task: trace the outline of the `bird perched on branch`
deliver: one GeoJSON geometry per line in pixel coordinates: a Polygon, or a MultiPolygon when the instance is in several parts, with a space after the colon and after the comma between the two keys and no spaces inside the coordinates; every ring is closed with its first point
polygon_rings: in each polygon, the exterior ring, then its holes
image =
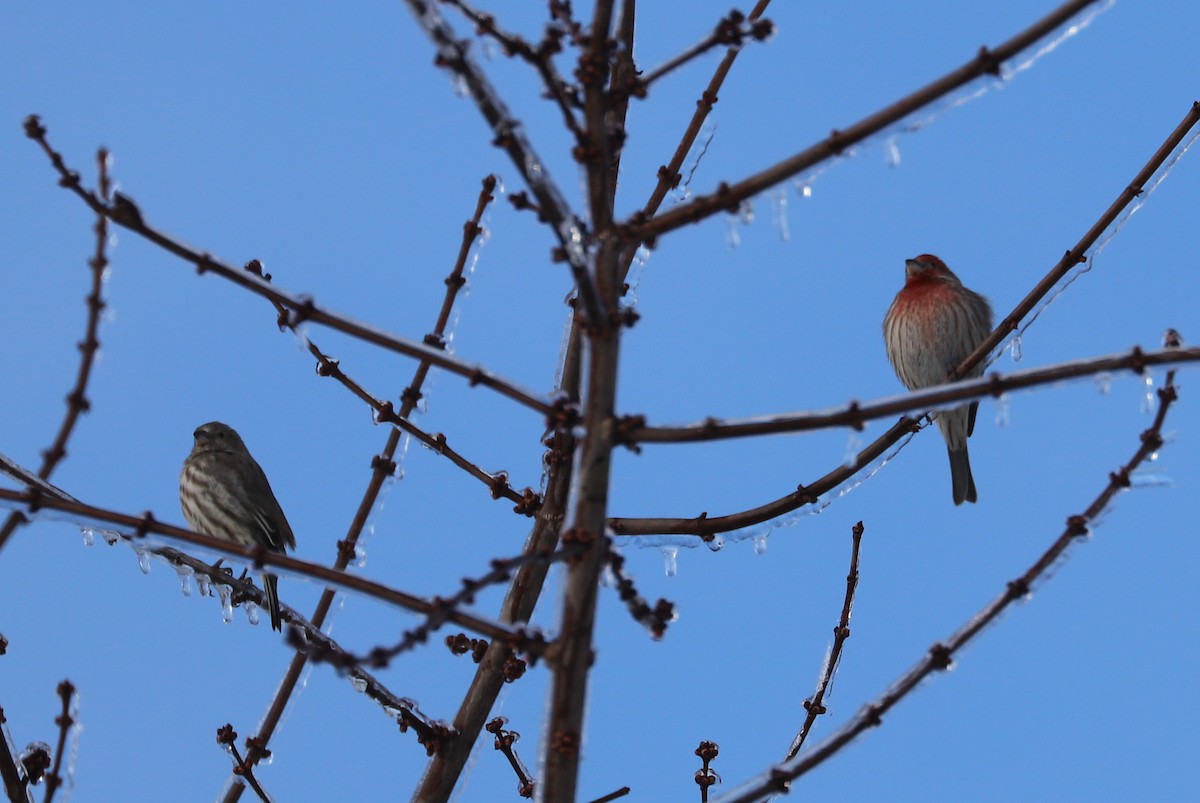
{"type": "MultiPolygon", "coordinates": [[[[282,554],[296,545],[293,532],[273,492],[265,474],[234,429],[220,422],[210,422],[194,430],[194,448],[184,462],[180,478],[180,498],[183,514],[190,527],[200,533],[246,546],[258,545],[270,551],[282,554]]],[[[266,571],[263,575],[264,592],[273,630],[282,630],[276,576],[266,571]]]]}
{"type": "MultiPolygon", "coordinates": [[[[910,391],[946,383],[949,372],[959,365],[992,331],[992,310],[986,298],[966,288],[955,274],[936,256],[923,254],[906,262],[905,286],[897,293],[885,317],[883,327],[887,354],[899,378],[910,391]]],[[[936,412],[935,420],[947,444],[952,478],[954,503],[976,502],[977,495],[969,461],[967,439],[973,432],[979,402],[975,401],[965,405],[936,412]]],[[[984,371],[982,361],[962,378],[980,377],[984,371]]]]}

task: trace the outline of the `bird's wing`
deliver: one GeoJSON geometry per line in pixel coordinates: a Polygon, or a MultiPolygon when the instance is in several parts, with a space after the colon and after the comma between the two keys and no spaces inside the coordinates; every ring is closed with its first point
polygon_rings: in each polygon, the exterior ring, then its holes
{"type": "Polygon", "coordinates": [[[249,455],[239,455],[231,453],[218,453],[221,459],[239,479],[246,493],[247,506],[259,528],[259,532],[255,533],[256,539],[265,546],[277,552],[285,552],[287,548],[295,548],[296,544],[293,532],[263,470],[249,455]]]}

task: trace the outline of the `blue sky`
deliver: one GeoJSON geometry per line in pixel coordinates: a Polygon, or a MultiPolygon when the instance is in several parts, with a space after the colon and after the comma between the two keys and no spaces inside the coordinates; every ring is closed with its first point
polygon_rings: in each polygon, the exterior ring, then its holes
{"type": "MultiPolygon", "coordinates": [[[[92,217],[56,180],[20,122],[40,113],[55,145],[91,181],[96,146],[112,149],[115,176],[151,225],[236,264],[261,258],[280,286],[414,340],[429,332],[481,177],[495,171],[510,193],[522,188],[470,101],[460,97],[401,3],[187,6],[77,3],[10,5],[0,12],[0,209],[7,235],[0,331],[5,366],[0,452],[33,467],[58,426],[83,331],[92,217]]],[[[749,225],[718,218],[662,238],[635,280],[639,321],[624,343],[618,407],[660,423],[822,408],[899,393],[879,329],[908,257],[932,251],[1005,315],[1097,219],[1198,98],[1197,10],[1176,4],[1119,2],[1029,68],[949,110],[890,147],[879,137],[818,175],[807,198],[793,182],[756,200],[749,225]],[[785,197],[787,229],[772,218],[785,197]]],[[[860,588],[842,667],[810,744],[831,732],[1024,571],[1135,449],[1149,421],[1141,378],[1124,375],[1039,389],[982,404],[971,451],[980,504],[954,508],[942,440],[927,430],[869,480],[764,542],[731,542],[718,552],[683,544],[668,577],[660,539],[627,543],[628,566],[645,597],[673,599],[681,616],[661,642],[651,641],[610,589],[602,593],[580,800],[630,785],[633,800],[697,800],[695,744],[706,738],[722,746],[715,768],[730,789],[782,757],[800,724],[841,604],[852,523],[865,521],[860,588]]],[[[1196,796],[1197,614],[1195,522],[1200,412],[1187,371],[1162,454],[1044,584],[866,736],[797,785],[811,799],[1180,799],[1196,796]]],[[[180,524],[176,477],[197,425],[216,418],[236,426],[270,477],[306,560],[332,562],[386,435],[359,400],[321,377],[295,337],[277,332],[271,305],[120,231],[115,244],[91,402],[54,481],[79,499],[180,524]]],[[[228,721],[244,736],[258,723],[291,655],[265,624],[223,623],[217,601],[183,596],[171,567],[157,563],[145,577],[128,547],[82,546],[77,526],[48,518],[20,531],[0,554],[0,702],[17,745],[54,738],[55,684],[69,677],[81,691],[76,800],[213,798],[229,776],[214,731],[228,721]]],[[[794,153],[1014,35],[1054,5],[1024,0],[1008,3],[775,4],[776,36],[740,56],[712,116],[712,139],[691,186],[703,193],[794,153]]],[[[995,366],[1003,372],[1158,344],[1168,325],[1200,340],[1194,225],[1200,182],[1193,148],[1098,256],[1022,337],[1020,363],[1006,353],[995,366]]],[[[425,596],[450,593],[491,558],[519,553],[529,523],[445,460],[414,446],[374,515],[363,574],[425,596]]],[[[881,420],[857,437],[842,431],[695,445],[652,445],[614,460],[612,513],[624,516],[718,515],[765,503],[826,472],[892,423],[881,420]]],[[[453,350],[541,393],[553,388],[570,284],[565,267],[548,263],[550,233],[498,198],[454,331],[453,350]]],[[[291,708],[260,778],[277,800],[405,797],[425,767],[423,750],[326,666],[315,668],[291,708]]],[[[436,371],[421,425],[520,487],[540,482],[539,417],[496,395],[436,371]]],[[[720,56],[713,53],[665,79],[631,109],[617,212],[641,207],[720,56]]],[[[496,56],[483,61],[577,210],[581,183],[556,113],[523,65],[496,56]]],[[[451,719],[474,667],[435,642],[380,675],[433,718],[451,719]]],[[[687,13],[643,2],[636,58],[649,68],[703,37],[730,4],[696,0],[687,13]]],[[[314,326],[308,333],[376,396],[398,398],[415,365],[314,326]]],[[[535,769],[549,674],[539,667],[500,697],[524,761],[535,769]]],[[[334,636],[355,650],[394,640],[415,618],[352,596],[334,619],[334,636]]],[[[488,744],[478,751],[462,801],[515,799],[515,777],[488,744]]],[[[536,37],[545,4],[495,10],[508,27],[536,37]]],[[[285,576],[282,599],[310,611],[321,587],[285,576]]],[[[561,581],[556,574],[534,620],[553,632],[561,581]]],[[[491,616],[501,595],[493,589],[476,606],[491,616]]]]}

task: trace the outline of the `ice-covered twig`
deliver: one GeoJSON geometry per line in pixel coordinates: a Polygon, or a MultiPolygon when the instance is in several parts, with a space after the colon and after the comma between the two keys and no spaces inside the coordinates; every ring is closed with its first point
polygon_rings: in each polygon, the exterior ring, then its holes
{"type": "Polygon", "coordinates": [[[508,721],[503,717],[497,717],[487,724],[486,729],[495,736],[494,745],[495,750],[502,752],[518,777],[518,794],[524,798],[533,798],[535,791],[535,782],[528,770],[515,751],[514,745],[520,737],[520,733],[504,729],[508,721]]]}
{"type": "MultiPolygon", "coordinates": [[[[657,184],[639,214],[643,219],[649,219],[658,211],[668,192],[677,186],[682,178],[680,171],[718,97],[719,92],[737,57],[743,51],[740,46],[728,48],[704,91],[673,155],[667,164],[658,169],[657,184]]],[[[621,257],[622,278],[627,275],[638,248],[642,245],[642,240],[627,243],[621,257]]],[[[746,19],[752,22],[759,21],[771,0],[759,0],[746,19]]]]}
{"type": "MultiPolygon", "coordinates": [[[[91,408],[86,393],[99,347],[98,332],[102,312],[106,305],[102,293],[108,261],[107,250],[109,237],[107,216],[98,213],[93,229],[96,236],[93,255],[88,263],[91,274],[91,289],[86,299],[87,315],[84,338],[78,343],[80,361],[74,385],[66,398],[67,409],[59,429],[50,447],[43,452],[43,461],[37,473],[40,478],[48,480],[58,463],[67,455],[66,446],[81,415],[91,408]]],[[[98,196],[106,202],[110,201],[112,187],[108,171],[109,152],[101,147],[97,152],[98,174],[98,196]]],[[[24,518],[18,511],[7,516],[0,528],[0,551],[24,518]]]]}
{"type": "Polygon", "coordinates": [[[981,76],[999,74],[1001,64],[1037,42],[1089,6],[1102,0],[1070,0],[1040,21],[993,49],[981,47],[973,59],[922,88],[842,130],[834,130],[829,137],[786,159],[734,184],[721,183],[713,193],[699,197],[650,218],[640,214],[630,220],[625,233],[629,240],[651,242],[661,234],[704,219],[716,213],[735,209],[744,201],[800,172],[841,154],[850,147],[981,76]]]}
{"type": "Polygon", "coordinates": [[[75,693],[75,686],[68,680],[63,680],[58,685],[57,690],[62,706],[60,715],[54,720],[59,729],[59,733],[54,757],[53,768],[45,775],[46,793],[42,803],[51,803],[59,787],[63,785],[64,780],[61,773],[63,764],[63,758],[67,748],[67,742],[72,730],[77,725],[74,715],[77,699],[75,693]]]}
{"type": "Polygon", "coordinates": [[[0,705],[0,778],[4,785],[6,799],[12,803],[33,803],[33,796],[27,785],[26,776],[20,763],[18,753],[9,733],[6,721],[3,715],[3,707],[0,705]]]}
{"type": "MultiPolygon", "coordinates": [[[[232,725],[228,723],[217,730],[217,742],[223,746],[229,753],[234,763],[233,771],[234,775],[245,780],[263,803],[271,803],[271,799],[264,790],[254,774],[254,764],[244,760],[236,745],[237,733],[233,730],[232,725]]],[[[256,745],[254,737],[247,737],[246,742],[248,751],[253,749],[256,745]]]]}
{"type": "Polygon", "coordinates": [[[464,0],[441,0],[446,4],[456,8],[475,25],[477,34],[493,38],[508,56],[518,56],[535,68],[541,77],[548,94],[556,103],[562,114],[565,125],[574,136],[577,143],[583,142],[585,137],[574,112],[581,107],[578,88],[564,80],[557,70],[553,57],[562,50],[562,38],[567,34],[564,28],[554,25],[547,26],[545,39],[536,48],[519,36],[505,31],[499,27],[494,16],[476,9],[464,0]]]}
{"type": "Polygon", "coordinates": [[[840,665],[840,660],[843,647],[850,634],[849,624],[859,576],[858,569],[860,547],[864,528],[863,522],[859,521],[852,527],[852,549],[843,606],[838,624],[834,627],[834,641],[825,660],[815,693],[804,702],[806,716],[803,724],[792,744],[787,755],[787,759],[793,758],[802,747],[817,717],[825,713],[824,699],[835,674],[840,665]]]}
{"type": "Polygon", "coordinates": [[[212,273],[286,308],[290,326],[312,321],[384,349],[419,359],[466,378],[471,385],[482,385],[547,416],[557,415],[554,405],[542,397],[480,366],[462,360],[440,349],[410,340],[321,307],[310,297],[289,293],[247,271],[222,262],[208,253],[198,251],[146,225],[141,212],[130,199],[118,193],[113,204],[108,206],[93,192],[82,187],[78,174],[66,168],[61,156],[52,149],[45,137],[46,130],[37,115],[30,115],[25,122],[26,134],[41,145],[60,175],[60,184],[75,193],[92,209],[196,267],[199,273],[212,273]]]}
{"type": "MultiPolygon", "coordinates": [[[[699,536],[707,542],[717,534],[759,524],[804,506],[817,503],[821,496],[856,474],[903,437],[919,429],[918,418],[904,417],[849,460],[810,484],[798,486],[796,491],[754,508],[722,516],[710,517],[706,513],[690,518],[610,518],[608,524],[615,534],[625,536],[670,534],[699,536]]],[[[1086,362],[1092,370],[1080,375],[1103,373],[1111,360],[1126,360],[1124,367],[1133,367],[1141,357],[1152,357],[1159,365],[1200,360],[1200,349],[1193,348],[1174,351],[1142,353],[1134,352],[1124,357],[1108,357],[1086,362]],[[1170,359],[1177,354],[1181,359],[1170,359]]],[[[990,379],[971,380],[987,384],[990,379]]],[[[966,383],[952,387],[964,387],[970,384],[966,383]]]]}
{"type": "MultiPolygon", "coordinates": [[[[17,503],[32,512],[42,508],[57,510],[97,521],[103,521],[134,531],[122,534],[130,538],[139,538],[151,533],[247,561],[259,568],[271,566],[286,572],[315,579],[335,587],[364,594],[405,610],[428,615],[436,608],[435,603],[392,587],[358,576],[257,547],[244,546],[158,521],[150,512],[136,516],[48,495],[35,489],[23,491],[0,489],[0,500],[17,503]]],[[[527,640],[514,628],[461,611],[450,611],[447,618],[463,627],[494,639],[508,639],[518,648],[540,653],[540,648],[527,640]]]]}
{"type": "Polygon", "coordinates": [[[644,97],[647,87],[674,70],[714,48],[723,45],[732,48],[741,49],[747,40],[762,41],[769,37],[774,31],[774,25],[768,20],[748,17],[740,11],[733,10],[717,24],[711,33],[699,42],[660,65],[635,78],[624,91],[639,97],[644,97]]]}
{"type": "Polygon", "coordinates": [[[748,803],[785,790],[787,784],[822,763],[866,730],[881,725],[883,715],[906,697],[927,677],[949,668],[955,655],[1013,603],[1028,596],[1037,581],[1044,578],[1048,570],[1058,562],[1073,544],[1089,534],[1089,528],[1117,494],[1131,485],[1130,476],[1139,465],[1163,447],[1162,426],[1169,408],[1177,399],[1173,370],[1168,373],[1163,387],[1158,390],[1159,407],[1152,425],[1140,434],[1140,445],[1130,459],[1118,470],[1109,474],[1107,485],[1083,512],[1068,517],[1065,529],[1024,574],[1008,583],[1001,594],[973,616],[944,642],[935,643],[919,661],[876,700],[862,708],[848,723],[811,751],[774,766],[758,777],[720,798],[720,803],[748,803]]]}
{"type": "MultiPolygon", "coordinates": [[[[581,552],[581,545],[565,544],[561,550],[524,554],[510,558],[490,560],[490,570],[479,577],[463,579],[459,590],[448,597],[435,597],[424,621],[416,627],[403,633],[401,639],[393,645],[376,647],[367,653],[359,655],[343,652],[338,655],[324,655],[315,650],[310,657],[337,665],[342,657],[354,664],[361,664],[376,669],[386,668],[399,655],[427,641],[430,634],[447,623],[450,612],[473,603],[477,594],[483,589],[509,580],[517,569],[533,565],[547,565],[577,558],[581,552]]],[[[522,631],[526,638],[543,646],[540,634],[522,631]]],[[[505,643],[511,651],[514,647],[512,642],[505,643]]],[[[543,651],[538,649],[534,656],[543,651]]]]}
{"type": "MultiPolygon", "coordinates": [[[[288,322],[286,311],[278,303],[281,325],[290,329],[303,341],[307,349],[318,361],[317,372],[319,376],[332,378],[373,409],[377,422],[392,424],[426,446],[432,451],[448,459],[455,465],[488,487],[494,500],[504,498],[516,504],[514,511],[532,517],[541,501],[540,496],[528,486],[523,492],[517,492],[509,482],[507,473],[503,471],[492,473],[487,472],[452,448],[443,433],[432,435],[412,422],[404,409],[397,411],[391,402],[377,398],[344,372],[339,361],[324,353],[316,343],[301,332],[297,326],[288,322]]],[[[252,260],[244,269],[270,282],[272,275],[263,273],[262,266],[258,260],[252,260]]],[[[431,346],[443,347],[441,335],[428,335],[424,341],[431,346]]]]}
{"type": "Polygon", "coordinates": [[[702,760],[702,767],[694,774],[694,779],[699,788],[701,803],[707,803],[709,799],[709,788],[719,782],[718,774],[711,767],[711,763],[719,754],[719,744],[703,739],[693,753],[702,760]]]}
{"type": "Polygon", "coordinates": [[[559,241],[562,256],[570,267],[574,282],[591,324],[595,326],[605,326],[607,317],[602,310],[593,278],[588,272],[589,264],[585,245],[586,229],[550,176],[547,168],[524,133],[520,121],[513,116],[490,82],[467,51],[466,43],[459,40],[432,0],[405,0],[416,21],[436,47],[438,65],[447,68],[460,78],[495,136],[493,143],[505,151],[546,214],[559,241]]]}
{"type": "Polygon", "coordinates": [[[616,579],[619,596],[634,619],[648,629],[655,639],[661,638],[676,615],[674,603],[661,597],[653,607],[639,594],[633,581],[624,571],[624,557],[610,546],[608,557],[608,565],[616,579]]]}
{"type": "Polygon", "coordinates": [[[969,400],[993,397],[1009,392],[1112,371],[1132,371],[1140,375],[1148,366],[1175,365],[1200,361],[1200,347],[1169,349],[1146,352],[1135,346],[1128,353],[1083,359],[1004,375],[993,373],[981,378],[960,381],[881,400],[864,403],[852,402],[844,407],[829,411],[792,413],[770,416],[725,420],[710,418],[696,424],[673,427],[646,426],[642,416],[629,416],[622,419],[620,426],[621,437],[631,444],[650,443],[686,443],[815,430],[844,426],[861,429],[865,422],[898,414],[919,413],[969,400]]]}
{"type": "Polygon", "coordinates": [[[1074,247],[1067,251],[1062,258],[995,329],[952,373],[952,377],[961,376],[983,360],[1007,336],[1018,329],[1022,319],[1031,312],[1038,303],[1073,267],[1086,261],[1085,254],[1116,219],[1125,207],[1143,192],[1143,188],[1200,119],[1200,101],[1194,101],[1183,119],[1131,181],[1074,247]]]}

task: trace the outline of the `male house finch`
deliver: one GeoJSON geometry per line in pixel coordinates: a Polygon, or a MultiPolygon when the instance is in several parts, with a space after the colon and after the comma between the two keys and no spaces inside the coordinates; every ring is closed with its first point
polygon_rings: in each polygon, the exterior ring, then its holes
{"type": "MultiPolygon", "coordinates": [[[[944,383],[949,373],[982,342],[992,329],[992,310],[984,297],[966,288],[952,271],[936,256],[925,254],[906,261],[905,287],[898,292],[885,317],[883,327],[887,354],[899,378],[910,391],[944,383]]],[[[954,503],[975,502],[977,497],[969,461],[967,439],[973,432],[979,402],[936,412],[936,422],[947,444],[952,478],[954,503]]],[[[964,379],[982,376],[982,363],[971,370],[964,379]]]]}
{"type": "MultiPolygon", "coordinates": [[[[240,436],[228,425],[218,422],[210,422],[195,429],[193,450],[185,460],[180,478],[180,498],[182,511],[189,525],[198,532],[243,545],[259,545],[274,552],[285,553],[287,548],[295,548],[294,535],[262,469],[250,454],[240,436]]],[[[282,630],[276,576],[264,572],[263,585],[273,630],[282,630]]]]}

